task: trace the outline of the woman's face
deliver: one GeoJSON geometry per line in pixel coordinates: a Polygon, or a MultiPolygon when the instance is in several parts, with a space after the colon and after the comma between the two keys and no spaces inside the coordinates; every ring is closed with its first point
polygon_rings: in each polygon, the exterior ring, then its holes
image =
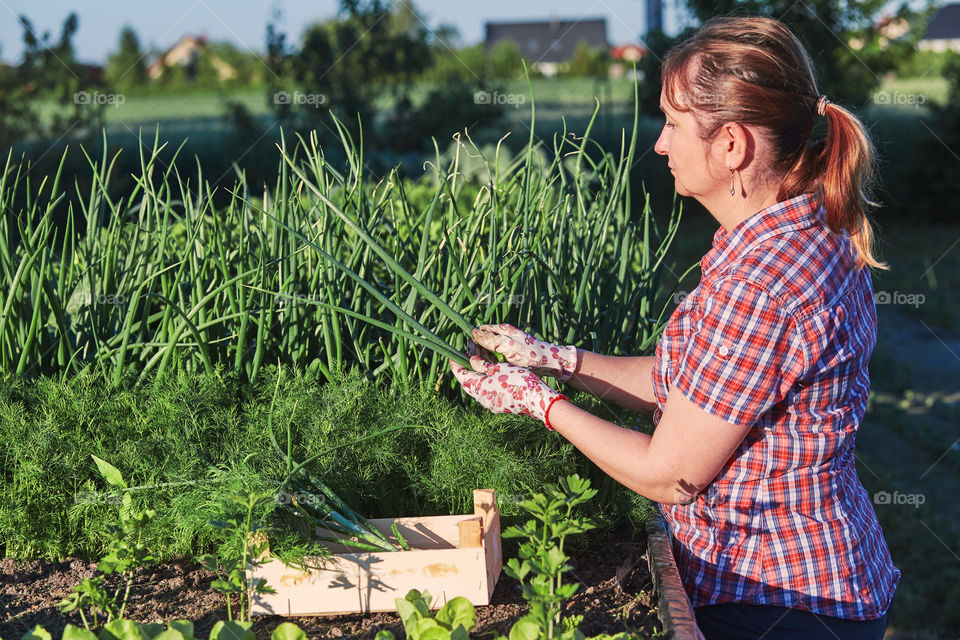
{"type": "Polygon", "coordinates": [[[660,100],[660,107],[665,116],[665,123],[654,149],[659,154],[668,157],[668,165],[675,180],[675,188],[679,195],[695,197],[698,201],[703,202],[717,195],[724,187],[725,181],[729,182],[729,176],[724,177],[722,169],[717,167],[719,159],[711,157],[712,146],[700,138],[697,123],[692,111],[677,112],[668,105],[662,90],[660,100]]]}

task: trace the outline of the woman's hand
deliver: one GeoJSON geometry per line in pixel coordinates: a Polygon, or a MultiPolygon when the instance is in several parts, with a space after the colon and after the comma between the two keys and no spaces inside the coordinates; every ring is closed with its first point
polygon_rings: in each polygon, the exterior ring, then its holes
{"type": "Polygon", "coordinates": [[[472,371],[450,360],[451,370],[466,392],[484,407],[494,413],[526,414],[543,421],[548,428],[552,429],[547,420],[547,414],[551,405],[557,400],[567,398],[543,382],[538,376],[529,370],[519,366],[507,363],[493,363],[484,361],[481,357],[474,355],[470,359],[472,371]]]}
{"type": "Polygon", "coordinates": [[[563,382],[567,381],[576,370],[578,358],[577,348],[573,346],[560,346],[542,341],[509,324],[483,325],[473,330],[472,335],[473,341],[482,348],[502,354],[509,363],[529,369],[539,376],[552,376],[563,382]]]}

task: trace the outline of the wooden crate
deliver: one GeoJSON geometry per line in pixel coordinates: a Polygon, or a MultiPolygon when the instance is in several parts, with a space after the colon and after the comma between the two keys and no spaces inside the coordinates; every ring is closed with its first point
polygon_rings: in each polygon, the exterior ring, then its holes
{"type": "Polygon", "coordinates": [[[502,568],[502,555],[500,523],[493,490],[474,490],[474,514],[370,520],[376,528],[392,539],[391,525],[395,523],[410,547],[410,551],[382,552],[356,552],[340,545],[330,544],[331,556],[306,559],[309,571],[287,566],[275,558],[247,573],[248,580],[264,579],[277,593],[254,595],[251,613],[255,615],[312,615],[385,611],[396,611],[395,598],[405,596],[410,589],[429,590],[433,597],[431,607],[438,608],[454,597],[463,596],[475,605],[488,605],[502,568]]]}

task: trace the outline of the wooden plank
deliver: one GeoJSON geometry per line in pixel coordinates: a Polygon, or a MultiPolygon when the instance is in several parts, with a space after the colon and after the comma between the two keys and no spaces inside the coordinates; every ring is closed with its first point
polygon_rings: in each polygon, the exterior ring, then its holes
{"type": "Polygon", "coordinates": [[[481,548],[483,545],[483,529],[482,518],[478,516],[470,519],[459,521],[459,528],[460,535],[459,544],[459,548],[463,549],[468,548],[481,548]]]}
{"type": "Polygon", "coordinates": [[[474,490],[474,513],[483,518],[483,536],[484,540],[487,596],[487,604],[489,602],[502,569],[502,559],[501,536],[499,513],[497,508],[494,490],[486,489],[474,490]]]}
{"type": "MultiPolygon", "coordinates": [[[[372,519],[368,522],[390,540],[395,541],[390,527],[396,522],[400,532],[411,547],[417,549],[456,549],[460,541],[459,522],[471,519],[476,516],[469,514],[457,515],[372,519]]],[[[323,543],[334,553],[346,553],[356,551],[356,549],[335,543],[323,543]]],[[[319,537],[338,537],[340,536],[317,526],[315,532],[319,537]]]]}
{"type": "Polygon", "coordinates": [[[255,595],[252,612],[257,615],[312,615],[345,612],[396,611],[394,599],[404,597],[411,588],[430,591],[435,597],[432,607],[439,608],[452,597],[463,596],[475,603],[488,604],[484,550],[480,549],[449,549],[397,552],[340,554],[316,560],[323,567],[304,572],[275,561],[259,567],[254,573],[254,579],[263,578],[279,593],[255,595]]]}

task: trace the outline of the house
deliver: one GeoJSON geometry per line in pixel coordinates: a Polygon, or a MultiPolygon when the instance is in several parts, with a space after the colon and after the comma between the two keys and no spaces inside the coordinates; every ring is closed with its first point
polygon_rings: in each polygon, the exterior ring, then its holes
{"type": "Polygon", "coordinates": [[[610,53],[611,59],[630,63],[639,61],[647,52],[645,48],[641,45],[635,44],[626,44],[611,48],[610,53]]]}
{"type": "Polygon", "coordinates": [[[960,53],[960,3],[952,3],[938,9],[929,22],[925,32],[918,44],[918,49],[939,52],[950,50],[960,53]]]}
{"type": "MultiPolygon", "coordinates": [[[[874,23],[873,28],[877,36],[877,45],[882,50],[886,50],[891,43],[907,36],[910,30],[910,25],[908,21],[901,17],[895,16],[884,16],[874,23]]],[[[860,37],[854,37],[847,40],[850,48],[857,51],[863,48],[865,44],[865,40],[860,37]]]]}
{"type": "MultiPolygon", "coordinates": [[[[609,69],[609,76],[614,79],[621,79],[627,77],[633,77],[633,67],[634,63],[639,62],[647,53],[646,48],[638,44],[626,44],[611,48],[610,52],[610,56],[613,61],[609,69]]],[[[637,73],[638,77],[641,73],[638,69],[637,73]]]]}
{"type": "Polygon", "coordinates": [[[488,52],[502,41],[511,40],[515,42],[524,58],[531,62],[531,66],[547,76],[555,75],[560,65],[571,58],[578,44],[583,40],[589,46],[605,50],[609,48],[606,30],[606,20],[602,18],[574,20],[554,20],[538,22],[486,22],[485,27],[485,47],[488,52]]]}
{"type": "MultiPolygon", "coordinates": [[[[165,69],[176,66],[182,66],[186,68],[188,78],[193,79],[195,75],[197,62],[207,47],[207,40],[205,35],[196,36],[186,35],[171,47],[159,55],[147,68],[147,75],[152,81],[162,77],[165,69]]],[[[214,55],[210,58],[210,62],[215,70],[220,81],[236,78],[237,72],[235,68],[218,56],[214,55]]]]}

